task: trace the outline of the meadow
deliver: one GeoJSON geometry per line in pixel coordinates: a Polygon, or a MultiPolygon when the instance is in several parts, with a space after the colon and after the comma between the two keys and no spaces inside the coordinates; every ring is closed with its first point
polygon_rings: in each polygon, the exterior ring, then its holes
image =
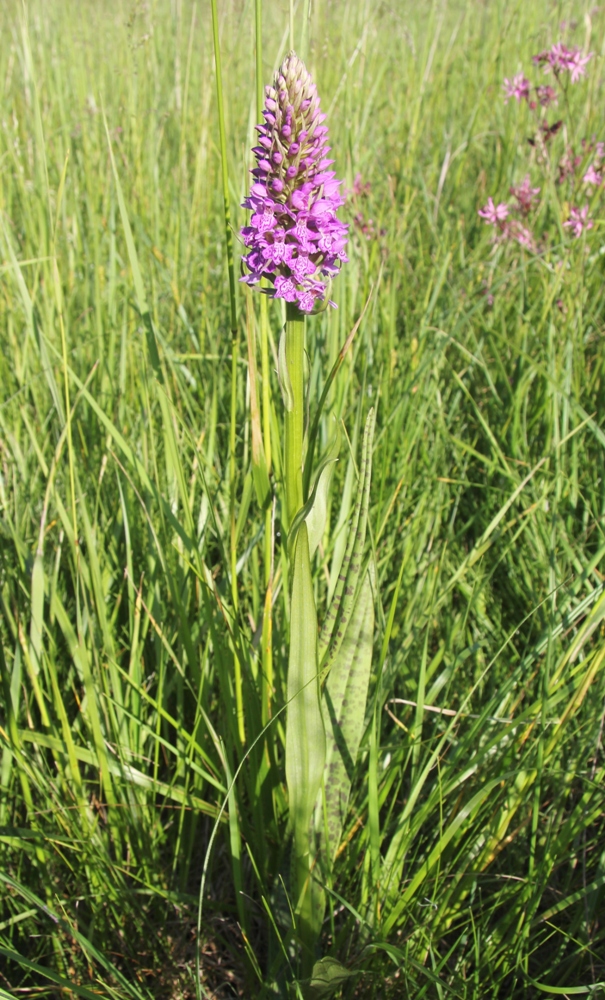
{"type": "Polygon", "coordinates": [[[487,998],[506,1000],[605,993],[605,477],[604,232],[600,142],[605,140],[605,10],[590,3],[498,0],[296,0],[218,0],[224,135],[221,139],[211,4],[194,0],[5,0],[0,13],[0,997],[194,1000],[199,997],[487,998]],[[284,305],[237,281],[230,297],[229,265],[238,279],[259,100],[292,43],[316,81],[347,200],[339,215],[349,226],[348,258],[331,287],[335,307],[306,319],[306,376],[310,401],[326,393],[315,446],[318,462],[341,435],[323,535],[310,566],[319,613],[335,589],[357,496],[363,428],[371,407],[376,417],[365,559],[372,582],[375,621],[369,692],[348,807],[330,879],[318,953],[327,957],[325,982],[303,980],[288,929],[293,905],[284,760],[292,570],[284,511],[284,411],[276,373],[284,305]],[[531,58],[559,42],[592,56],[577,81],[546,74],[531,58]],[[532,91],[507,99],[503,81],[525,73],[532,91]],[[258,479],[260,440],[270,492],[258,479]],[[534,88],[561,83],[553,98],[534,88]],[[226,239],[223,181],[231,220],[226,239]]]}

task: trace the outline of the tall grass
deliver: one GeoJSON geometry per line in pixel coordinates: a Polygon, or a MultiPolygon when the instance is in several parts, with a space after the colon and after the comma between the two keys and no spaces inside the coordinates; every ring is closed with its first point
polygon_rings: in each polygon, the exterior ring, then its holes
{"type": "MultiPolygon", "coordinates": [[[[113,4],[10,1],[2,5],[0,152],[0,672],[0,995],[143,997],[286,995],[294,975],[287,940],[290,893],[283,752],[289,566],[279,509],[259,507],[251,473],[250,374],[253,360],[274,482],[284,473],[275,351],[284,316],[272,301],[266,318],[240,285],[230,305],[210,5],[182,0],[113,4]],[[252,353],[235,354],[244,330],[252,353]]],[[[357,171],[372,188],[350,200],[351,261],[333,287],[338,308],[309,321],[309,379],[319,393],[362,308],[367,310],[330,392],[318,432],[318,452],[325,451],[339,422],[345,441],[330,497],[330,540],[313,559],[317,598],[334,591],[357,488],[357,457],[367,410],[377,408],[370,518],[377,624],[368,715],[332,884],[322,946],[352,973],[335,987],[348,997],[516,998],[587,991],[604,980],[604,616],[603,223],[598,213],[589,239],[568,243],[564,266],[492,245],[476,209],[523,177],[530,154],[526,110],[502,103],[501,82],[559,36],[595,50],[588,80],[569,92],[576,135],[603,138],[603,14],[588,4],[374,4],[361,0],[292,4],[264,0],[261,61],[267,80],[295,34],[322,93],[338,166],[350,189],[357,171]]],[[[257,101],[254,4],[221,1],[218,5],[231,221],[240,227],[257,101]]],[[[554,192],[545,211],[559,213],[554,192]]]]}

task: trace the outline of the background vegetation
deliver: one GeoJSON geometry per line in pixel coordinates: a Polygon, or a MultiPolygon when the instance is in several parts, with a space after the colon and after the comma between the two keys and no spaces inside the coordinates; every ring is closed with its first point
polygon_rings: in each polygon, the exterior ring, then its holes
{"type": "MultiPolygon", "coordinates": [[[[100,3],[7,0],[0,8],[0,672],[0,995],[9,996],[195,997],[196,941],[204,990],[218,997],[286,995],[288,887],[283,766],[287,561],[276,507],[273,564],[273,684],[262,678],[259,648],[270,548],[252,484],[247,336],[253,343],[259,300],[238,288],[240,352],[234,424],[231,418],[232,354],[209,5],[186,0],[100,3]],[[244,742],[233,704],[236,664],[244,684],[244,742]],[[211,831],[219,821],[209,862],[199,931],[200,883],[211,831]],[[271,696],[272,741],[253,743],[268,715],[271,696]],[[236,463],[228,462],[234,427],[236,463]]],[[[323,95],[337,168],[349,191],[350,261],[333,287],[338,308],[308,321],[309,375],[317,392],[369,296],[367,310],[331,394],[320,435],[325,450],[339,420],[348,434],[331,490],[331,543],[314,558],[318,596],[330,588],[355,490],[355,455],[367,409],[377,406],[371,517],[378,617],[369,709],[323,945],[355,974],[341,986],[348,997],[516,998],[587,991],[605,979],[604,644],[603,222],[596,193],[593,229],[577,241],[561,228],[568,193],[544,179],[539,219],[552,236],[537,255],[493,241],[476,210],[537,169],[528,106],[503,103],[502,78],[531,67],[531,54],[560,39],[595,51],[586,78],[571,89],[551,151],[553,163],[583,137],[603,139],[603,12],[585,3],[316,1],[301,3],[295,9],[295,36],[323,95]]],[[[254,4],[228,0],[219,4],[233,227],[242,225],[255,111],[254,4]]],[[[288,45],[289,6],[265,0],[262,59],[267,82],[288,45]]],[[[281,402],[271,362],[273,477],[279,495],[281,402]]],[[[270,303],[273,344],[284,320],[270,303]]]]}

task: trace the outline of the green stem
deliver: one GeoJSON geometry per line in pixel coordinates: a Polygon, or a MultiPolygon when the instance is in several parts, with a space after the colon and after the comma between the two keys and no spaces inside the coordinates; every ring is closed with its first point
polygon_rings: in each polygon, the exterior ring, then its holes
{"type": "Polygon", "coordinates": [[[308,53],[309,41],[308,43],[310,15],[311,0],[305,0],[300,48],[299,52],[302,59],[305,60],[308,58],[308,53]]]}
{"type": "MultiPolygon", "coordinates": [[[[268,331],[267,298],[261,294],[260,305],[261,372],[262,376],[262,414],[263,444],[268,476],[271,474],[272,451],[271,446],[271,403],[268,331]]],[[[271,529],[272,517],[270,505],[265,512],[265,586],[268,585],[271,567],[272,551],[271,529]]]]}
{"type": "MultiPolygon", "coordinates": [[[[272,635],[273,517],[272,505],[270,503],[265,511],[264,565],[265,599],[263,614],[262,641],[262,675],[263,679],[262,720],[263,726],[267,724],[272,712],[273,678],[272,635]]],[[[267,471],[269,477],[271,472],[271,406],[267,295],[260,294],[260,330],[261,352],[263,444],[267,471]]],[[[256,81],[256,100],[257,122],[261,122],[264,103],[262,44],[262,0],[255,0],[256,81]]]]}
{"type": "MultiPolygon", "coordinates": [[[[238,607],[237,581],[236,524],[236,442],[237,418],[237,367],[239,351],[239,340],[236,301],[236,286],[232,232],[230,216],[230,202],[225,119],[220,52],[217,0],[211,0],[212,19],[217,91],[217,104],[221,158],[221,171],[224,212],[227,264],[229,281],[230,325],[232,341],[230,440],[230,553],[232,598],[235,613],[238,607]]],[[[234,675],[238,732],[241,743],[245,744],[243,693],[241,667],[237,653],[234,648],[234,675]]]]}
{"type": "Polygon", "coordinates": [[[255,26],[256,58],[256,86],[257,94],[256,98],[257,108],[257,123],[262,122],[262,114],[264,103],[263,70],[262,65],[262,0],[255,0],[255,26]]]}
{"type": "Polygon", "coordinates": [[[227,257],[230,295],[230,316],[232,337],[236,337],[237,329],[236,287],[232,232],[230,216],[230,203],[225,118],[223,94],[217,4],[217,0],[211,0],[213,33],[217,91],[217,105],[219,124],[219,134],[221,157],[221,169],[227,257]]]}
{"type": "Polygon", "coordinates": [[[239,351],[239,340],[237,333],[232,342],[231,393],[230,420],[230,437],[229,442],[230,458],[229,469],[230,491],[231,537],[231,574],[232,596],[235,610],[237,610],[238,602],[236,571],[236,519],[235,515],[237,467],[236,457],[237,405],[237,367],[239,351]]]}
{"type": "MultiPolygon", "coordinates": [[[[230,553],[231,587],[234,613],[237,614],[239,603],[237,585],[237,549],[236,490],[237,474],[236,451],[237,407],[237,367],[239,352],[239,339],[237,331],[232,341],[231,400],[230,427],[230,553]]],[[[241,666],[237,650],[233,649],[236,710],[239,738],[243,746],[245,742],[245,722],[241,666]]]]}
{"type": "Polygon", "coordinates": [[[304,377],[303,373],[304,345],[304,318],[296,306],[288,302],[286,325],[286,364],[292,392],[292,406],[290,410],[286,409],[285,418],[285,477],[287,518],[289,526],[303,503],[302,477],[304,420],[304,377]]]}
{"type": "MultiPolygon", "coordinates": [[[[263,294],[260,297],[260,330],[261,352],[263,443],[268,476],[271,472],[271,412],[269,348],[268,341],[268,319],[267,296],[263,294]]],[[[262,0],[255,0],[256,81],[256,101],[257,121],[261,122],[264,103],[262,52],[262,0]]],[[[272,545],[271,533],[272,525],[272,513],[270,505],[265,512],[265,587],[268,587],[271,575],[272,545]]]]}

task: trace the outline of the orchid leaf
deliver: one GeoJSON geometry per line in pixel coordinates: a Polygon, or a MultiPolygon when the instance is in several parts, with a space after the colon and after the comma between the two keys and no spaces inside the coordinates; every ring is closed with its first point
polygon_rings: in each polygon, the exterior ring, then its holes
{"type": "Polygon", "coordinates": [[[290,550],[292,550],[301,524],[306,521],[308,531],[309,543],[309,552],[311,559],[324,533],[327,517],[327,502],[331,480],[340,448],[340,432],[338,431],[335,441],[320,464],[316,474],[313,488],[307,501],[294,518],[288,540],[290,550]]]}
{"type": "MultiPolygon", "coordinates": [[[[311,475],[314,452],[321,417],[328,394],[334,380],[343,363],[349,349],[363,319],[374,292],[374,286],[372,286],[360,315],[346,339],[326,380],[312,423],[309,434],[307,452],[303,475],[303,495],[307,497],[311,475]]],[[[329,293],[325,298],[325,302],[328,303],[329,293]]]]}
{"type": "Polygon", "coordinates": [[[357,591],[361,574],[361,566],[367,526],[371,472],[372,441],[375,423],[375,410],[371,409],[366,420],[362,448],[362,457],[358,489],[358,495],[349,532],[345,554],[339,575],[338,582],[319,637],[319,653],[322,679],[328,674],[337,656],[355,604],[357,591]]]}
{"type": "Polygon", "coordinates": [[[337,459],[332,459],[326,464],[318,478],[317,484],[314,490],[315,499],[308,514],[305,519],[308,531],[310,556],[313,556],[324,534],[327,516],[327,500],[332,476],[337,459]]]}
{"type": "Polygon", "coordinates": [[[310,946],[321,926],[323,906],[315,905],[311,871],[314,852],[313,845],[312,816],[325,765],[325,731],[320,699],[317,654],[317,622],[310,563],[307,526],[303,522],[298,533],[295,550],[290,623],[290,646],[287,693],[288,705],[286,735],[286,777],[288,789],[290,818],[294,838],[293,871],[296,888],[300,938],[310,946]]]}
{"type": "Polygon", "coordinates": [[[310,981],[306,981],[304,996],[310,1000],[326,1000],[333,995],[350,978],[359,974],[348,969],[333,957],[325,956],[314,964],[310,981]]]}
{"type": "Polygon", "coordinates": [[[331,862],[338,848],[347,810],[354,769],[363,732],[372,657],[374,622],[374,606],[370,572],[366,571],[352,614],[326,683],[322,701],[327,738],[323,793],[319,794],[316,809],[316,828],[318,832],[320,850],[331,862]]]}

